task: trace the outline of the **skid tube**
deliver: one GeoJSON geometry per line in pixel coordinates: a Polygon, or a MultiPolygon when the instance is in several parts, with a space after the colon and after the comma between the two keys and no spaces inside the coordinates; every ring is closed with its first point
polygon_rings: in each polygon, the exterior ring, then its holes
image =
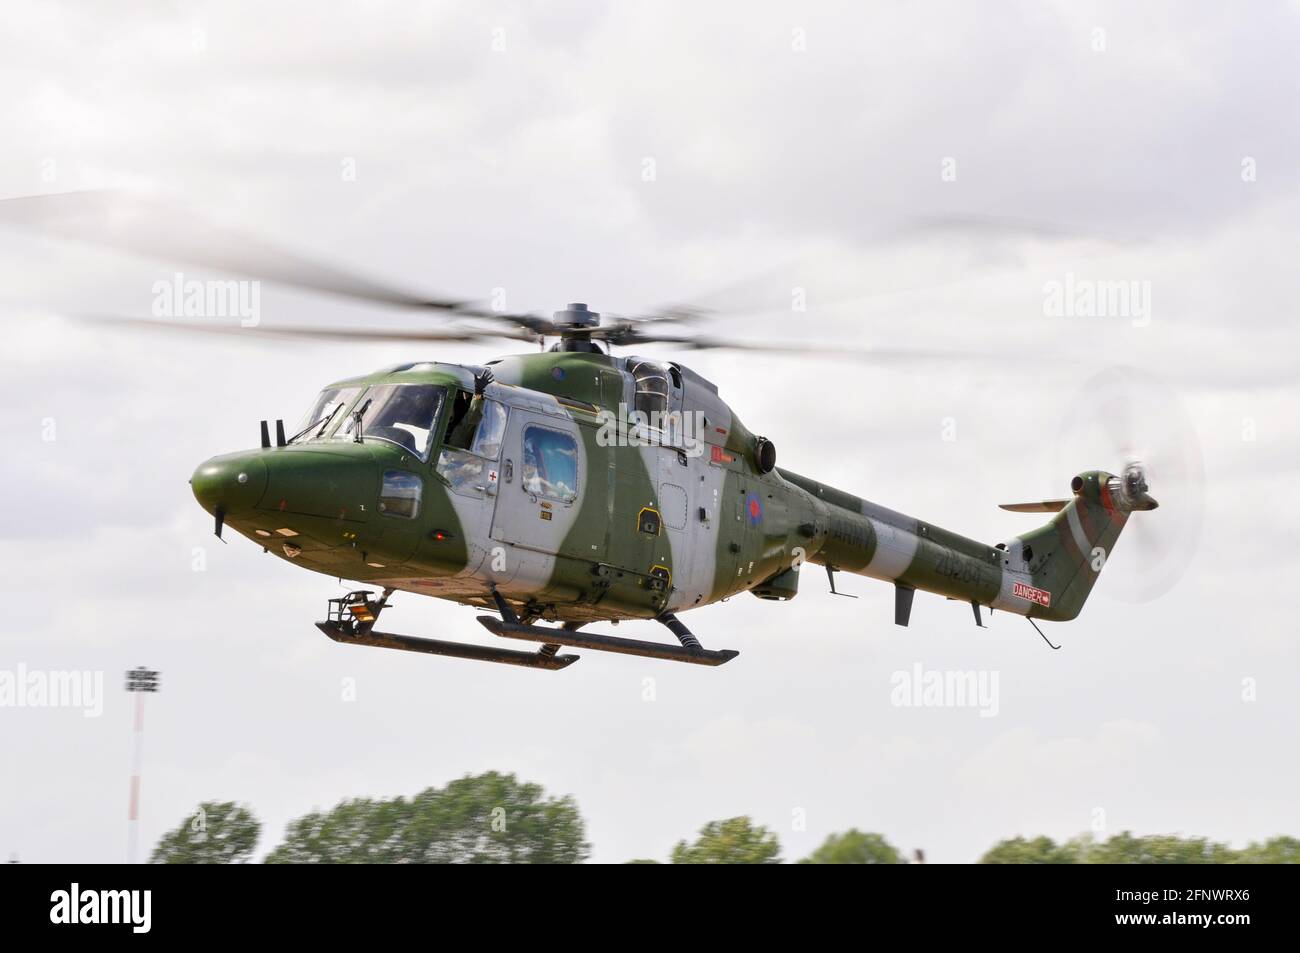
{"type": "Polygon", "coordinates": [[[557,645],[709,666],[723,665],[739,654],[736,650],[705,650],[686,626],[671,613],[664,613],[655,619],[675,634],[681,644],[675,645],[579,632],[575,623],[567,623],[560,629],[523,624],[505,599],[493,590],[493,596],[502,617],[478,616],[477,620],[489,631],[504,638],[545,642],[544,651],[557,645]]]}
{"type": "Polygon", "coordinates": [[[387,590],[378,602],[369,601],[369,592],[350,593],[340,599],[330,600],[332,606],[329,620],[315,624],[328,637],[336,642],[384,648],[553,671],[563,669],[579,659],[579,655],[557,654],[558,645],[544,644],[539,650],[532,652],[374,631],[374,625],[392,590],[387,590]],[[353,608],[361,609],[360,616],[353,608]],[[369,617],[367,622],[358,620],[369,617]]]}
{"type": "Polygon", "coordinates": [[[370,646],[549,670],[561,670],[579,659],[578,655],[563,655],[515,650],[374,631],[349,633],[342,630],[342,624],[334,622],[317,623],[318,628],[336,642],[370,646]]]}

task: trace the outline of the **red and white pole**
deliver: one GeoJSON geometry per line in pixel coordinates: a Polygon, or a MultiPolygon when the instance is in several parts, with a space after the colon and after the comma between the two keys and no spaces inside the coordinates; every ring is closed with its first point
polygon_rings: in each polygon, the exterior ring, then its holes
{"type": "Polygon", "coordinates": [[[133,736],[132,771],[130,783],[129,808],[129,825],[128,863],[133,864],[137,862],[140,783],[142,760],[144,702],[144,692],[135,692],[135,720],[133,736]]]}
{"type": "Polygon", "coordinates": [[[128,819],[128,844],[127,863],[137,864],[138,842],[139,810],[143,750],[144,694],[158,691],[158,672],[140,667],[126,672],[126,691],[135,694],[135,711],[128,819]]]}

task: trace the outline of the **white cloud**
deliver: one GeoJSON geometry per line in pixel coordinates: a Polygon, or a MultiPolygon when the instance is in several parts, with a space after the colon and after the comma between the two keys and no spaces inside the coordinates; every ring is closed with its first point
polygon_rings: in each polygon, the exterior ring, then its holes
{"type": "MultiPolygon", "coordinates": [[[[1295,125],[1277,121],[1295,97],[1294,11],[1045,7],[762,5],[536,9],[522,5],[196,6],[178,14],[19,3],[0,51],[1,114],[10,147],[0,181],[3,195],[127,183],[171,188],[292,246],[415,288],[483,298],[505,286],[511,308],[549,310],[575,298],[613,312],[725,287],[733,305],[772,300],[779,310],[718,322],[729,334],[1000,354],[965,365],[862,364],[703,353],[685,359],[717,383],[748,426],[777,440],[782,465],[971,536],[995,542],[1030,525],[995,503],[1064,490],[1050,447],[1079,387],[1098,367],[1129,362],[1172,380],[1196,421],[1207,465],[1205,532],[1186,579],[1159,602],[1133,608],[1106,599],[1106,577],[1080,620],[1050,633],[1066,647],[1054,654],[1017,618],[974,629],[967,606],[919,597],[910,629],[895,629],[887,587],[841,578],[861,600],[831,599],[815,566],[788,607],[742,598],[691,615],[703,640],[743,650],[724,670],[690,671],[592,653],[557,677],[333,645],[311,627],[336,584],[261,555],[241,539],[219,545],[184,482],[206,456],[254,444],[258,419],[296,416],[322,382],[415,356],[478,363],[493,347],[285,347],[128,337],[39,316],[82,311],[141,314],[168,264],[0,234],[0,295],[9,332],[0,360],[6,513],[0,564],[12,590],[4,657],[117,671],[144,662],[163,669],[164,690],[150,705],[145,841],[179,822],[202,796],[247,799],[268,822],[268,847],[290,816],[350,795],[408,793],[476,769],[515,770],[581,802],[600,859],[659,856],[710,818],[749,811],[779,831],[791,858],[834,829],[867,827],[940,860],[972,860],[1000,835],[1083,831],[1094,799],[1136,824],[1235,839],[1294,831],[1278,796],[1300,791],[1300,770],[1274,755],[1293,746],[1298,702],[1276,679],[1298,663],[1285,593],[1298,565],[1285,500],[1297,463],[1295,125]],[[999,670],[1003,697],[996,719],[891,707],[888,676],[920,660],[930,667],[999,670]],[[1042,286],[1068,273],[1152,282],[1152,325],[1044,318],[1042,286]],[[900,223],[975,212],[1064,228],[928,229],[891,238],[900,223]],[[787,314],[790,273],[808,287],[812,313],[787,314]],[[1231,760],[1235,787],[1206,770],[1207,756],[1231,760]],[[1260,701],[1240,701],[1245,676],[1261,679],[1260,701]],[[341,678],[357,678],[358,702],[339,701],[341,678]],[[1240,180],[1242,156],[1258,159],[1258,182],[1240,180]],[[957,157],[957,182],[941,182],[939,160],[957,157]],[[808,52],[790,51],[792,28],[807,28],[808,52]],[[1108,30],[1104,55],[1088,48],[1095,25],[1108,30]],[[193,547],[206,547],[207,572],[191,572],[193,547]],[[658,679],[657,702],[640,700],[645,676],[658,679]],[[490,51],[493,28],[506,29],[507,53],[490,51]],[[340,180],[343,158],[356,157],[357,182],[340,180]],[[957,419],[957,442],[939,439],[945,417],[957,419]],[[808,831],[790,830],[793,809],[807,809],[808,831]],[[658,181],[641,181],[643,158],[656,159],[658,181]]],[[[118,860],[130,714],[120,696],[96,723],[25,713],[20,731],[0,731],[0,756],[24,781],[0,790],[0,848],[28,859],[118,860]]],[[[392,618],[406,630],[453,638],[476,629],[469,611],[404,596],[392,618]]],[[[267,321],[371,320],[363,309],[268,288],[267,321]]]]}

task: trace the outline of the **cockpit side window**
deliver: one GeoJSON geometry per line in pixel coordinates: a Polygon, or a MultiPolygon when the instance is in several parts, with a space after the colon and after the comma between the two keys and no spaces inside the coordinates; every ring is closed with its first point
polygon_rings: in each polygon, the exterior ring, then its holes
{"type": "Polygon", "coordinates": [[[499,456],[506,425],[506,407],[498,401],[459,390],[453,399],[443,446],[438,459],[437,471],[455,491],[477,493],[496,483],[495,471],[492,466],[499,456]]]}
{"type": "Polygon", "coordinates": [[[506,413],[504,406],[496,400],[484,400],[482,416],[471,448],[472,452],[487,459],[494,460],[498,457],[505,433],[506,413]]]}
{"type": "Polygon", "coordinates": [[[444,446],[457,449],[469,450],[482,412],[482,398],[473,396],[467,391],[458,389],[453,398],[444,446]]]}
{"type": "Polygon", "coordinates": [[[504,433],[505,421],[505,408],[500,402],[478,395],[471,397],[466,391],[458,391],[453,403],[444,446],[453,449],[468,450],[480,456],[490,459],[496,459],[504,433]]]}

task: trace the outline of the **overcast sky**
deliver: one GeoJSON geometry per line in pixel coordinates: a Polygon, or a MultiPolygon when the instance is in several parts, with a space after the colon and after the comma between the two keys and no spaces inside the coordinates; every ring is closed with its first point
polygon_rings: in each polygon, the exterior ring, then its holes
{"type": "MultiPolygon", "coordinates": [[[[162,693],[148,701],[141,841],[148,846],[206,798],[246,801],[264,821],[263,853],[293,817],[348,797],[405,795],[483,769],[509,771],[579,800],[598,861],[659,857],[710,819],[747,813],[779,833],[787,860],[804,856],[830,832],[858,826],[938,861],[967,862],[1005,836],[1184,832],[1240,844],[1297,829],[1295,574],[1298,371],[1296,220],[1300,220],[1299,5],[1151,3],[620,4],[189,3],[94,6],[9,0],[0,34],[0,197],[110,186],[162,191],[316,257],[421,290],[484,300],[503,288],[510,309],[550,311],[576,299],[612,312],[690,299],[743,310],[709,328],[750,338],[970,352],[969,360],[867,363],[646,349],[683,360],[712,380],[748,427],[775,440],[782,465],[977,539],[999,542],[1039,523],[995,504],[1063,495],[1075,471],[1120,466],[1119,448],[1089,445],[1075,424],[1095,373],[1126,363],[1168,384],[1136,412],[1147,442],[1174,441],[1183,406],[1205,466],[1204,499],[1152,482],[1163,509],[1136,516],[1078,621],[1044,628],[1064,649],[1051,652],[1022,619],[998,615],[979,631],[967,606],[920,594],[908,629],[894,627],[889,586],[841,576],[856,601],[832,597],[815,566],[789,605],[739,597],[687,617],[704,644],[742,652],[719,670],[593,653],[557,674],[334,645],[312,626],[341,586],[232,540],[220,545],[185,482],[205,457],[256,445],[259,418],[297,418],[325,382],[412,358],[481,363],[517,344],[418,347],[197,340],[86,330],[61,316],[86,311],[148,316],[155,284],[178,266],[0,230],[3,524],[0,569],[7,584],[0,669],[104,671],[105,711],[0,708],[0,853],[35,862],[124,859],[132,713],[120,673],[140,663],[162,670],[162,693]],[[997,673],[998,711],[894,705],[892,676],[922,669],[997,673]],[[1150,293],[1148,315],[1053,316],[1045,288],[1068,280],[1136,282],[1150,293]],[[1189,557],[1180,583],[1137,604],[1114,596],[1152,590],[1162,539],[1189,557]],[[793,287],[805,288],[810,310],[790,312],[793,287]]],[[[386,627],[440,638],[486,639],[467,608],[399,595],[386,627]]],[[[262,323],[401,320],[264,285],[262,323]]]]}

